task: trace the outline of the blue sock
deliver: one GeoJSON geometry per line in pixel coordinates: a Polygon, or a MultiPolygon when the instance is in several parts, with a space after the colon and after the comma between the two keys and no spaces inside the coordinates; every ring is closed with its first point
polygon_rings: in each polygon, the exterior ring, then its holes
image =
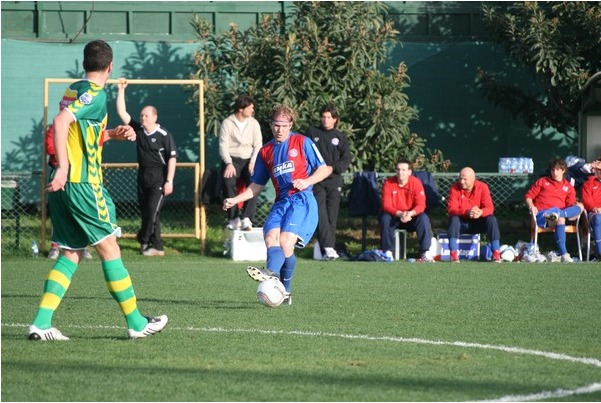
{"type": "Polygon", "coordinates": [[[567,253],[566,244],[566,242],[565,225],[562,225],[558,224],[555,228],[555,236],[556,242],[560,252],[560,255],[563,255],[567,253]]]}
{"type": "Polygon", "coordinates": [[[296,264],[296,258],[295,253],[289,257],[285,259],[284,263],[281,270],[281,274],[280,278],[287,292],[291,292],[291,282],[295,268],[296,264]]]}
{"type": "Polygon", "coordinates": [[[492,249],[493,251],[497,250],[496,251],[500,250],[500,241],[498,240],[493,240],[491,243],[492,249]]]}
{"type": "Polygon", "coordinates": [[[266,268],[271,271],[275,273],[279,278],[280,272],[284,263],[285,259],[284,252],[280,246],[275,246],[267,248],[267,253],[266,268]]]}
{"type": "Polygon", "coordinates": [[[449,238],[449,249],[452,251],[458,251],[458,238],[449,238]]]}

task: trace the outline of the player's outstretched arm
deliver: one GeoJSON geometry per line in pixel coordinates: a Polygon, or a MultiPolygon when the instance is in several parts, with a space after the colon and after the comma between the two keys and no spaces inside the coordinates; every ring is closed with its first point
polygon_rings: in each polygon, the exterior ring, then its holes
{"type": "Polygon", "coordinates": [[[127,125],[120,125],[113,129],[108,129],[103,132],[103,140],[106,141],[112,140],[129,141],[136,141],[136,132],[131,126],[127,125]]]}

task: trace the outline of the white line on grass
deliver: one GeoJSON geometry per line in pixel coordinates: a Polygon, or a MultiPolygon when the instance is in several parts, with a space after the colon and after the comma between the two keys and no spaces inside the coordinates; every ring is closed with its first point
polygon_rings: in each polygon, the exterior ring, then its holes
{"type": "MultiPolygon", "coordinates": [[[[171,327],[170,330],[181,330],[199,332],[246,333],[275,334],[353,339],[375,341],[386,341],[421,344],[449,346],[494,350],[515,354],[533,355],[555,360],[565,361],[590,365],[601,368],[601,360],[592,358],[573,357],[566,354],[499,345],[495,345],[465,342],[451,342],[439,340],[431,340],[415,338],[409,338],[386,336],[373,336],[317,332],[295,331],[250,329],[232,329],[216,327],[211,328],[181,327],[171,327]]],[[[489,400],[483,400],[479,402],[492,402],[496,401],[503,402],[544,400],[583,394],[593,393],[601,390],[601,383],[593,383],[593,384],[571,390],[559,389],[552,391],[545,391],[527,395],[509,395],[489,400]]],[[[74,325],[65,327],[85,329],[124,329],[119,326],[104,326],[100,325],[90,326],[83,326],[74,325]]],[[[29,325],[10,323],[1,326],[16,327],[26,327],[29,325]]]]}

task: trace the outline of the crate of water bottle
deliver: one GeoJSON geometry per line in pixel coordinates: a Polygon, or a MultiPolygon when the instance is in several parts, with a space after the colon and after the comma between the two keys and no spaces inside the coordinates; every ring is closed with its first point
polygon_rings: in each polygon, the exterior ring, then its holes
{"type": "Polygon", "coordinates": [[[499,159],[498,170],[499,168],[499,173],[515,173],[526,174],[534,172],[534,166],[532,158],[516,157],[503,157],[499,159]]]}

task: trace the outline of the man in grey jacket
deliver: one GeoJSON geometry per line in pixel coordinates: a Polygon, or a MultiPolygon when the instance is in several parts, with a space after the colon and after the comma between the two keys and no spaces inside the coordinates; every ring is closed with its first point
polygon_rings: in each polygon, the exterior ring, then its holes
{"type": "MultiPolygon", "coordinates": [[[[255,102],[253,98],[247,95],[242,95],[236,100],[233,113],[222,122],[219,134],[219,152],[222,160],[225,198],[235,197],[238,193],[238,179],[242,180],[244,185],[248,186],[251,182],[250,178],[253,172],[258,152],[262,145],[262,135],[259,123],[253,116],[254,112],[255,102]]],[[[232,230],[240,229],[251,231],[256,208],[256,196],[245,202],[242,212],[236,205],[228,210],[229,223],[227,227],[232,230]]]]}

